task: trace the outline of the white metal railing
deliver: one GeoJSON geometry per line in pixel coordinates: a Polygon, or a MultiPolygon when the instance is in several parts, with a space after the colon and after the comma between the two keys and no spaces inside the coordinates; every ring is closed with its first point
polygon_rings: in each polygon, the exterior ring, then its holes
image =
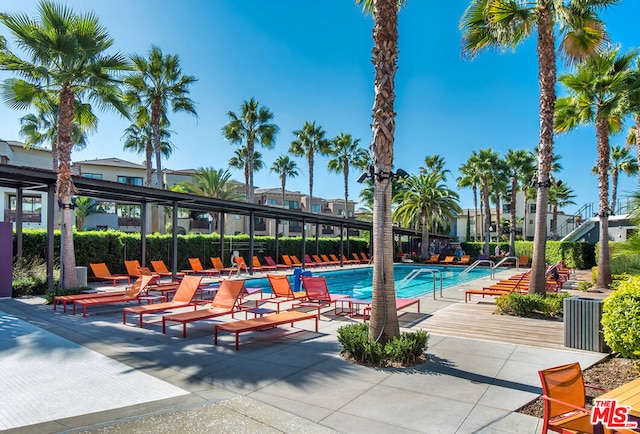
{"type": "Polygon", "coordinates": [[[510,260],[515,260],[516,268],[519,269],[519,258],[515,256],[507,256],[502,259],[496,264],[495,264],[494,268],[496,268],[503,264],[505,261],[510,260]]]}
{"type": "Polygon", "coordinates": [[[436,300],[436,273],[439,277],[440,283],[440,296],[442,299],[442,271],[437,269],[425,268],[415,269],[410,272],[394,286],[396,290],[403,288],[416,278],[419,275],[423,273],[430,273],[433,278],[433,299],[436,300]]]}
{"type": "Polygon", "coordinates": [[[490,278],[493,279],[494,277],[494,273],[495,263],[491,260],[484,259],[481,259],[477,260],[472,264],[460,273],[458,277],[462,277],[468,273],[473,269],[482,264],[488,264],[490,268],[490,278]]]}

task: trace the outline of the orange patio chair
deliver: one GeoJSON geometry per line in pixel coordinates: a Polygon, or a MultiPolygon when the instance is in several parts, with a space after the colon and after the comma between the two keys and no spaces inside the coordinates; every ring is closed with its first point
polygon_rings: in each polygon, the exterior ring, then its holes
{"type": "Polygon", "coordinates": [[[123,294],[111,296],[104,296],[100,295],[97,297],[77,299],[73,301],[73,313],[75,316],[76,306],[82,306],[83,310],[83,317],[86,317],[86,310],[88,306],[104,305],[107,304],[123,303],[135,301],[139,301],[138,297],[146,290],[149,283],[153,280],[153,276],[140,276],[123,294]]]}
{"type": "Polygon", "coordinates": [[[329,259],[335,263],[340,264],[340,260],[338,258],[335,254],[329,254],[329,259]]]}
{"type": "MultiPolygon", "coordinates": [[[[238,276],[243,268],[248,274],[248,267],[243,257],[239,256],[238,256],[234,258],[236,266],[232,268],[238,273],[238,276]]],[[[254,266],[254,271],[258,271],[259,272],[263,270],[260,266],[257,270],[254,266]]]]}
{"type": "Polygon", "coordinates": [[[302,264],[298,258],[294,255],[289,255],[289,257],[294,266],[302,266],[302,264]]]}
{"type": "Polygon", "coordinates": [[[359,255],[353,251],[352,256],[354,259],[354,261],[356,261],[360,264],[368,264],[368,259],[361,259],[359,255]]]}
{"type": "Polygon", "coordinates": [[[278,314],[280,311],[280,304],[287,302],[299,300],[306,300],[307,296],[305,291],[294,292],[286,275],[282,275],[266,274],[272,291],[272,297],[260,300],[256,300],[256,308],[260,302],[271,303],[276,304],[276,310],[278,314]]]}
{"type": "Polygon", "coordinates": [[[324,262],[328,265],[339,265],[340,263],[337,259],[337,257],[335,261],[330,259],[329,258],[326,254],[324,254],[320,255],[320,256],[324,262]]]}
{"type": "Polygon", "coordinates": [[[463,255],[459,260],[455,260],[453,263],[457,265],[465,265],[470,264],[470,255],[463,255]]]}
{"type": "Polygon", "coordinates": [[[254,270],[259,269],[257,270],[264,271],[273,271],[277,270],[277,266],[273,265],[265,265],[261,264],[258,257],[254,255],[253,260],[253,266],[254,270]]]}
{"type": "Polygon", "coordinates": [[[590,421],[590,411],[585,408],[585,386],[579,363],[573,363],[539,371],[543,394],[544,406],[544,416],[542,432],[546,433],[550,430],[563,433],[569,432],[592,433],[594,428],[590,421]]]}
{"type": "Polygon", "coordinates": [[[199,258],[188,258],[189,263],[193,271],[197,274],[204,274],[210,277],[215,276],[213,275],[219,276],[221,272],[217,269],[213,268],[208,269],[204,269],[201,263],[199,258]]]}
{"type": "Polygon", "coordinates": [[[530,259],[529,256],[519,256],[519,258],[518,262],[520,267],[525,267],[529,266],[530,259]]]}
{"type": "Polygon", "coordinates": [[[224,266],[220,257],[210,257],[210,259],[214,268],[214,269],[218,270],[220,274],[225,273],[229,275],[237,270],[237,268],[235,267],[224,267],[224,266]]]}
{"type": "Polygon", "coordinates": [[[139,325],[142,329],[142,320],[144,314],[155,313],[189,306],[193,304],[195,309],[197,305],[194,301],[196,292],[202,280],[202,276],[185,276],[182,280],[171,302],[157,303],[146,305],[131,307],[123,309],[123,324],[126,324],[126,313],[133,313],[139,315],[139,325]]]}
{"type": "Polygon", "coordinates": [[[453,264],[455,257],[453,256],[446,256],[444,260],[440,261],[439,264],[445,265],[449,264],[453,264]]]}
{"type": "Polygon", "coordinates": [[[186,324],[188,323],[212,318],[230,314],[232,317],[240,308],[240,299],[244,289],[244,280],[223,280],[213,300],[209,306],[204,309],[173,314],[167,314],[162,317],[162,332],[166,334],[166,322],[178,322],[183,324],[183,337],[186,338],[186,324]]]}
{"type": "Polygon", "coordinates": [[[319,255],[312,255],[312,257],[316,264],[318,264],[318,266],[326,266],[330,264],[324,262],[320,257],[319,255]]]}
{"type": "Polygon", "coordinates": [[[122,282],[126,281],[130,285],[130,277],[127,275],[122,275],[120,274],[116,275],[112,275],[109,270],[105,263],[89,263],[90,267],[94,275],[97,279],[102,280],[113,282],[113,285],[116,286],[117,282],[122,282]]]}
{"type": "MultiPolygon", "coordinates": [[[[173,274],[167,267],[163,260],[159,260],[157,261],[150,261],[152,267],[155,273],[159,274],[160,276],[167,277],[173,277],[173,274]]],[[[186,274],[183,272],[177,272],[176,275],[178,277],[184,276],[186,274]]]]}
{"type": "Polygon", "coordinates": [[[291,267],[292,267],[295,265],[289,255],[281,255],[282,258],[285,264],[291,267]]]}
{"type": "Polygon", "coordinates": [[[278,270],[289,270],[292,268],[291,265],[281,264],[277,264],[272,257],[268,256],[264,256],[264,260],[266,261],[269,266],[274,266],[278,270]]]}
{"type": "Polygon", "coordinates": [[[308,267],[314,268],[320,266],[325,264],[320,264],[314,261],[309,254],[305,254],[305,266],[308,267]]]}
{"type": "Polygon", "coordinates": [[[360,264],[360,263],[359,259],[352,260],[348,259],[345,255],[341,255],[343,263],[350,264],[360,264]]]}
{"type": "Polygon", "coordinates": [[[440,255],[438,254],[433,254],[435,255],[431,255],[429,259],[423,261],[425,262],[423,263],[436,264],[440,262],[440,258],[439,260],[440,255]]]}

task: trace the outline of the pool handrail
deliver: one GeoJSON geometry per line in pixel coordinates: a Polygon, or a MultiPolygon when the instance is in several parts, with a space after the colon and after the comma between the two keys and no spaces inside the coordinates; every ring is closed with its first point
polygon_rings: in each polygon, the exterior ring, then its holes
{"type": "Polygon", "coordinates": [[[428,268],[421,268],[419,269],[415,269],[410,272],[402,279],[395,286],[396,291],[397,290],[405,286],[417,277],[420,273],[431,273],[433,277],[433,286],[434,284],[433,293],[433,299],[436,300],[436,272],[440,278],[440,296],[442,299],[442,271],[438,269],[428,268]]]}
{"type": "Polygon", "coordinates": [[[495,268],[496,268],[503,264],[505,261],[510,260],[515,260],[515,265],[518,270],[519,268],[519,264],[520,260],[519,257],[513,256],[507,256],[502,259],[496,264],[495,263],[495,268]]]}
{"type": "Polygon", "coordinates": [[[496,265],[495,264],[492,260],[484,259],[478,259],[472,264],[461,272],[458,277],[459,278],[464,275],[468,273],[479,265],[482,264],[488,264],[490,268],[490,278],[494,280],[494,269],[496,265]]]}

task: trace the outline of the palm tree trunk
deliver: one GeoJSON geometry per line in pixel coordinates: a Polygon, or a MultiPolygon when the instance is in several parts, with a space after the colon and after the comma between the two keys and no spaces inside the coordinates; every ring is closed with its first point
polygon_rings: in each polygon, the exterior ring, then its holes
{"type": "MultiPolygon", "coordinates": [[[[160,123],[161,119],[161,105],[160,96],[157,96],[153,103],[151,113],[151,118],[153,142],[156,164],[156,188],[160,189],[164,189],[164,183],[162,170],[161,157],[160,123]]],[[[157,215],[158,228],[157,229],[159,233],[165,233],[165,214],[163,206],[158,205],[156,209],[157,215]]]]}
{"type": "Polygon", "coordinates": [[[482,192],[483,206],[485,211],[484,226],[483,224],[484,232],[484,253],[488,258],[490,255],[489,243],[490,241],[490,230],[491,214],[489,202],[489,193],[487,181],[483,179],[482,188],[482,192]]]}
{"type": "Polygon", "coordinates": [[[619,171],[616,167],[612,171],[611,185],[612,189],[611,202],[610,208],[612,216],[614,214],[615,214],[617,202],[617,188],[619,171]]]}
{"type": "Polygon", "coordinates": [[[429,258],[429,230],[427,217],[427,213],[423,210],[422,215],[422,225],[421,238],[422,242],[421,249],[421,256],[424,258],[429,258]]]}
{"type": "Polygon", "coordinates": [[[282,206],[284,209],[285,205],[285,191],[286,181],[286,177],[283,172],[283,174],[281,174],[281,178],[282,196],[282,206]]]}
{"type": "Polygon", "coordinates": [[[515,239],[517,219],[516,218],[516,202],[517,198],[518,182],[515,176],[512,180],[511,195],[510,214],[510,241],[509,256],[515,256],[515,239]]]}
{"type": "Polygon", "coordinates": [[[312,212],[313,192],[313,177],[314,161],[314,157],[313,150],[310,148],[307,155],[309,170],[309,208],[306,212],[312,212]]]}
{"type": "Polygon", "coordinates": [[[248,188],[247,203],[254,204],[253,189],[254,155],[254,142],[251,138],[247,138],[247,165],[248,179],[249,183],[248,188]]]}
{"type": "Polygon", "coordinates": [[[608,121],[605,116],[600,116],[596,112],[596,130],[598,145],[598,164],[597,162],[598,171],[599,207],[600,207],[599,220],[600,225],[599,244],[598,270],[595,288],[608,288],[612,281],[609,252],[608,221],[609,210],[608,197],[608,173],[610,164],[609,133],[609,128],[608,121]]]}
{"type": "MultiPolygon", "coordinates": [[[[636,142],[637,160],[640,164],[640,115],[635,117],[636,134],[635,136],[636,142]]],[[[640,169],[638,172],[638,183],[640,186],[640,169]]]]}
{"type": "Polygon", "coordinates": [[[344,179],[344,187],[345,209],[345,218],[348,218],[348,173],[349,175],[348,166],[348,162],[344,162],[344,167],[343,171],[344,179]]]}
{"type": "MultiPolygon", "coordinates": [[[[392,170],[395,123],[394,101],[395,97],[394,79],[397,68],[397,0],[374,0],[374,17],[375,21],[373,34],[374,44],[372,60],[375,69],[373,119],[373,136],[371,150],[376,173],[388,173],[392,170]]],[[[400,335],[399,326],[395,304],[395,296],[393,266],[393,247],[391,205],[392,195],[390,178],[374,182],[373,240],[375,250],[374,259],[371,319],[369,330],[369,339],[384,344],[392,338],[400,335]]]]}
{"type": "Polygon", "coordinates": [[[478,228],[478,203],[477,192],[477,188],[474,184],[473,189],[474,211],[474,241],[475,243],[478,239],[478,232],[477,234],[478,228]]]}
{"type": "Polygon", "coordinates": [[[71,208],[71,198],[75,190],[72,179],[71,162],[71,153],[73,145],[71,134],[74,111],[74,97],[73,88],[68,84],[64,84],[60,93],[60,105],[58,127],[58,139],[59,169],[57,179],[57,195],[62,204],[61,251],[60,258],[62,273],[61,284],[63,288],[74,288],[78,286],[75,257],[72,227],[73,210],[71,208]]]}
{"type": "Polygon", "coordinates": [[[536,219],[533,248],[533,258],[529,293],[535,293],[546,294],[546,255],[548,184],[553,153],[553,132],[556,96],[555,91],[556,76],[555,53],[555,40],[552,15],[550,2],[544,2],[540,7],[538,14],[538,34],[537,49],[539,69],[538,75],[540,90],[540,125],[538,177],[538,187],[536,207],[536,219]]]}
{"type": "Polygon", "coordinates": [[[153,150],[153,146],[150,139],[148,139],[146,145],[145,150],[146,172],[146,181],[145,185],[148,187],[152,187],[152,174],[153,170],[152,163],[153,150]]]}
{"type": "Polygon", "coordinates": [[[499,196],[496,199],[496,236],[498,241],[500,240],[502,233],[502,228],[500,222],[501,221],[500,214],[500,210],[501,202],[499,196]]]}

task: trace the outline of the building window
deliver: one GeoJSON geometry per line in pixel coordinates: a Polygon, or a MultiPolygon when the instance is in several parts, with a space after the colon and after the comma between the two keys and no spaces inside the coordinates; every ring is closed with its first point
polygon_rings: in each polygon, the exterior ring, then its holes
{"type": "Polygon", "coordinates": [[[343,216],[344,214],[344,210],[340,209],[337,210],[337,215],[339,216],[343,216]]]}
{"type": "Polygon", "coordinates": [[[536,213],[536,204],[534,203],[530,204],[529,205],[529,212],[532,214],[536,213]]]}
{"type": "MultiPolygon", "coordinates": [[[[42,202],[40,196],[23,196],[22,213],[23,211],[23,222],[28,223],[41,223],[41,218],[42,202]]],[[[16,195],[9,195],[9,209],[5,210],[5,217],[4,221],[16,222],[17,200],[16,195]]]]}
{"type": "Polygon", "coordinates": [[[505,213],[510,213],[511,211],[511,204],[509,203],[505,204],[503,204],[502,212],[505,213]]]}
{"type": "Polygon", "coordinates": [[[143,178],[141,177],[120,176],[119,176],[117,178],[117,182],[126,184],[131,185],[142,186],[143,184],[143,178]]]}
{"type": "Polygon", "coordinates": [[[102,174],[89,173],[85,173],[81,175],[86,178],[97,179],[102,179],[102,174]]]}
{"type": "Polygon", "coordinates": [[[265,200],[265,204],[268,205],[279,205],[278,200],[276,199],[268,198],[265,200]]]}
{"type": "Polygon", "coordinates": [[[141,211],[140,205],[119,204],[117,208],[117,213],[119,217],[128,218],[139,218],[141,211]]]}
{"type": "Polygon", "coordinates": [[[534,222],[531,218],[529,221],[530,226],[531,225],[535,223],[534,222]]]}
{"type": "Polygon", "coordinates": [[[285,203],[285,207],[291,209],[300,209],[300,203],[297,201],[290,200],[286,200],[285,203]]]}
{"type": "Polygon", "coordinates": [[[311,212],[314,213],[318,213],[320,212],[321,208],[319,204],[312,204],[311,207],[311,212]]]}

